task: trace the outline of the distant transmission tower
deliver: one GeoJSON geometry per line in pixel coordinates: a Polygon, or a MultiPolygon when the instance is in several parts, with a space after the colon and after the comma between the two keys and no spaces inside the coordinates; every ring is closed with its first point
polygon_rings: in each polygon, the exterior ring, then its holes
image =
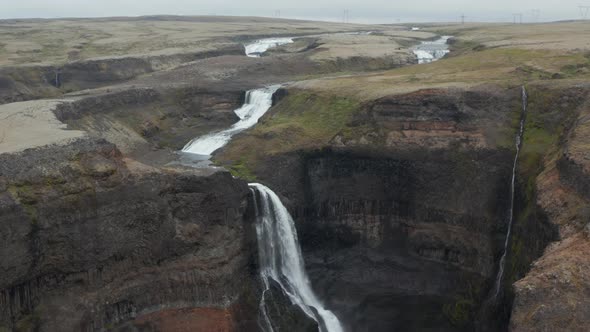
{"type": "Polygon", "coordinates": [[[522,24],[523,22],[523,14],[521,13],[515,13],[514,15],[513,13],[514,24],[522,24]]]}
{"type": "Polygon", "coordinates": [[[349,11],[348,9],[344,9],[343,12],[343,17],[342,19],[343,23],[349,23],[349,11]]]}
{"type": "Polygon", "coordinates": [[[281,11],[279,10],[275,10],[274,15],[274,17],[279,18],[281,17],[281,11]]]}
{"type": "Polygon", "coordinates": [[[461,24],[463,25],[465,24],[465,20],[467,17],[463,14],[460,16],[461,20],[461,24]]]}
{"type": "Polygon", "coordinates": [[[590,11],[590,6],[579,6],[580,14],[582,19],[584,20],[588,19],[588,15],[590,11]]]}

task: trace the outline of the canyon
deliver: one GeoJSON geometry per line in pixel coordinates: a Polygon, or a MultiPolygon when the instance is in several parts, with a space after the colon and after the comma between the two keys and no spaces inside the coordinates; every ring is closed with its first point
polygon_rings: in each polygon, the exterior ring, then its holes
{"type": "Polygon", "coordinates": [[[52,20],[48,28],[70,38],[65,49],[51,48],[54,36],[39,35],[36,20],[1,20],[0,30],[9,32],[0,52],[0,331],[337,331],[586,331],[589,325],[590,263],[588,256],[590,208],[589,81],[590,56],[582,41],[590,34],[588,22],[564,22],[526,26],[484,24],[458,25],[427,24],[418,31],[399,25],[366,25],[255,18],[161,16],[157,17],[68,20],[52,20]],[[290,255],[266,256],[273,240],[290,255]],[[152,36],[140,35],[128,26],[150,29],[152,36]],[[276,224],[292,231],[274,238],[276,224]],[[522,128],[519,155],[513,141],[522,128]],[[422,60],[423,51],[440,61],[422,60]],[[260,113],[248,106],[266,104],[260,113]],[[261,230],[261,220],[267,220],[269,229],[261,230]],[[247,47],[257,40],[265,47],[247,47]],[[208,149],[194,148],[206,141],[208,149]],[[436,45],[426,52],[422,45],[436,45]]]}

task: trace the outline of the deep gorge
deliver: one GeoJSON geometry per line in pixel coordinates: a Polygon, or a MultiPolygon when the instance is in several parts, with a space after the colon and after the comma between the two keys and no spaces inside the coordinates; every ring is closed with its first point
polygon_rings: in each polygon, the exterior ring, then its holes
{"type": "MultiPolygon", "coordinates": [[[[446,27],[428,32],[389,28],[360,34],[357,27],[335,24],[324,34],[303,25],[281,33],[302,37],[263,53],[244,54],[245,42],[277,35],[244,29],[225,35],[226,25],[217,26],[222,37],[204,41],[193,52],[163,52],[159,55],[110,57],[0,68],[0,118],[0,159],[0,332],[19,331],[220,331],[369,332],[392,331],[585,331],[588,325],[590,216],[588,84],[584,77],[589,57],[576,49],[563,54],[527,49],[520,45],[490,47],[464,37],[472,31],[446,27]],[[81,135],[19,150],[8,144],[17,131],[52,139],[69,130],[81,135]],[[432,41],[438,46],[429,57],[449,53],[437,37],[444,34],[459,36],[449,39],[450,55],[436,63],[416,58],[413,52],[432,41]],[[524,88],[528,94],[526,120],[522,123],[524,88]],[[53,126],[41,127],[37,115],[43,114],[53,126]],[[523,132],[518,156],[513,137],[523,132]],[[502,264],[498,296],[495,282],[502,264]]],[[[250,29],[261,26],[254,17],[250,29]]]]}
{"type": "MultiPolygon", "coordinates": [[[[357,126],[379,117],[378,127],[388,130],[431,130],[431,120],[410,124],[405,106],[431,115],[433,108],[444,107],[447,119],[436,120],[456,129],[451,137],[436,131],[437,149],[407,145],[402,150],[395,146],[333,145],[318,149],[266,156],[255,173],[279,192],[295,219],[307,269],[315,291],[350,331],[422,330],[432,328],[448,331],[506,330],[514,294],[509,285],[527,273],[529,264],[541,255],[547,244],[557,238],[557,231],[534,201],[536,190],[529,185],[539,174],[539,151],[527,152],[527,136],[523,145],[524,160],[517,177],[514,233],[508,256],[505,287],[508,293],[499,305],[488,307],[485,302],[493,285],[505,235],[511,165],[514,152],[509,148],[479,148],[480,140],[469,139],[473,118],[463,116],[464,109],[479,101],[478,91],[457,99],[438,90],[418,99],[413,95],[362,106],[352,125],[357,126]],[[465,128],[466,134],[455,128],[465,128]]],[[[119,151],[98,137],[56,155],[52,149],[22,155],[19,159],[4,163],[4,199],[13,202],[3,216],[22,226],[21,218],[27,219],[31,230],[22,229],[20,235],[35,230],[28,243],[18,242],[18,232],[4,234],[32,263],[18,268],[12,278],[23,282],[4,290],[4,320],[54,326],[39,309],[65,300],[62,295],[54,299],[49,295],[57,289],[68,290],[68,300],[100,301],[104,298],[75,295],[80,288],[100,292],[109,289],[110,306],[78,307],[79,316],[71,315],[73,328],[82,321],[84,330],[172,325],[163,313],[191,318],[191,314],[157,309],[153,304],[179,300],[178,286],[190,298],[203,300],[202,286],[207,288],[207,301],[197,303],[231,313],[210,324],[223,324],[245,330],[256,330],[255,314],[260,290],[256,276],[257,264],[251,202],[243,180],[229,178],[229,173],[216,173],[192,182],[189,174],[169,183],[170,171],[146,171],[124,161],[119,151]],[[155,219],[145,219],[146,214],[137,214],[121,225],[131,231],[120,232],[114,243],[105,236],[89,242],[85,234],[69,228],[71,211],[61,204],[94,207],[76,218],[76,223],[99,229],[131,215],[130,211],[104,219],[96,208],[112,205],[111,199],[122,195],[117,210],[128,205],[120,191],[144,197],[144,203],[129,202],[129,206],[156,212],[155,219]],[[151,267],[141,271],[132,278],[145,278],[143,285],[121,284],[111,274],[136,266],[169,266],[176,271],[168,276],[180,284],[149,276],[151,267]],[[232,279],[218,279],[217,271],[190,277],[181,269],[205,257],[206,250],[212,250],[207,262],[219,259],[220,273],[240,274],[249,284],[234,285],[232,279]],[[196,228],[182,221],[190,216],[185,201],[199,196],[190,209],[197,212],[205,206],[213,207],[212,215],[196,213],[202,224],[196,228]],[[37,165],[63,157],[66,161],[49,176],[38,177],[37,165]],[[166,284],[172,292],[143,298],[140,290],[166,284]],[[99,266],[90,259],[70,257],[64,253],[89,251],[100,253],[99,266]],[[53,233],[75,244],[51,249],[54,256],[39,255],[56,245],[53,233]],[[133,229],[138,221],[147,226],[140,242],[128,241],[137,235],[133,229]],[[85,321],[89,310],[100,310],[100,320],[85,321]],[[202,192],[199,187],[208,188],[227,185],[236,189],[202,192]],[[155,197],[148,188],[153,183],[163,186],[155,197]],[[218,254],[219,240],[234,244],[218,254]],[[115,284],[119,289],[120,302],[111,293],[115,284]],[[30,171],[23,172],[17,164],[30,165],[30,171]],[[68,174],[73,168],[82,173],[68,174]],[[161,197],[172,197],[162,204],[161,197]],[[100,155],[93,152],[101,145],[100,155]],[[33,273],[34,280],[24,277],[33,273]]],[[[311,328],[303,315],[283,316],[294,310],[275,287],[275,319],[289,327],[295,324],[311,328]]],[[[519,99],[517,88],[501,92],[494,109],[505,109],[504,121],[510,121],[519,99]]],[[[80,117],[75,108],[60,109],[61,117],[75,124],[80,117]]],[[[277,108],[295,92],[283,90],[273,102],[277,108]]],[[[547,115],[533,101],[532,122],[547,115]]],[[[93,116],[92,108],[86,108],[86,117],[93,116]]],[[[189,171],[180,168],[171,174],[189,171]]],[[[155,136],[144,136],[148,142],[155,136]]],[[[63,313],[52,311],[58,318],[63,313]]]]}

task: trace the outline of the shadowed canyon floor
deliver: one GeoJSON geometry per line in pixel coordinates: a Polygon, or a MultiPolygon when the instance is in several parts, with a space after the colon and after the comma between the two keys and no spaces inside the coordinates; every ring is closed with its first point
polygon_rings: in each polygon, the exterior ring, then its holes
{"type": "Polygon", "coordinates": [[[590,325],[589,299],[590,135],[588,98],[590,91],[590,22],[568,22],[518,26],[497,24],[425,25],[417,32],[403,26],[342,24],[257,18],[156,16],[135,18],[0,21],[0,30],[7,36],[0,45],[0,331],[260,331],[260,294],[266,289],[267,313],[277,330],[314,331],[319,327],[273,283],[264,286],[259,276],[255,204],[246,182],[262,182],[276,192],[294,219],[312,289],[325,307],[339,317],[345,331],[586,331],[590,325]],[[246,91],[282,83],[272,99],[272,106],[254,127],[233,137],[228,145],[214,153],[212,166],[197,169],[180,149],[193,138],[230,127],[240,119],[234,112],[246,101],[246,91]],[[499,302],[489,302],[507,231],[514,139],[519,126],[522,85],[530,92],[522,148],[517,168],[513,225],[499,302]],[[418,65],[412,46],[448,34],[451,53],[441,61],[418,65]],[[294,42],[273,48],[258,58],[246,57],[243,44],[264,37],[295,37],[294,42]]]}

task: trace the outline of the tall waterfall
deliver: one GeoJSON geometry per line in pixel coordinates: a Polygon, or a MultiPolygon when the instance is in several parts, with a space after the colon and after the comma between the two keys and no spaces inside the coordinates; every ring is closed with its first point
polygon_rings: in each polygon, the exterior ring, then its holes
{"type": "Polygon", "coordinates": [[[221,131],[211,133],[194,139],[185,145],[181,151],[201,155],[210,155],[214,152],[228,143],[231,139],[231,137],[255,125],[262,116],[269,110],[272,105],[272,96],[281,85],[277,85],[259,89],[251,90],[246,93],[246,97],[245,104],[240,108],[233,112],[241,119],[229,128],[221,131]]]}
{"type": "Polygon", "coordinates": [[[505,265],[508,252],[508,248],[512,230],[512,226],[514,218],[515,181],[516,180],[517,164],[522,146],[528,102],[528,98],[526,89],[523,85],[522,90],[522,110],[520,122],[520,128],[515,140],[516,152],[513,164],[511,183],[510,204],[507,234],[506,234],[503,254],[500,261],[498,272],[495,283],[495,290],[493,298],[496,300],[500,292],[501,286],[504,273],[505,265]]]}
{"type": "Polygon", "coordinates": [[[306,273],[294,223],[292,218],[275,193],[263,185],[252,182],[250,187],[254,197],[254,202],[257,220],[256,226],[260,265],[260,274],[265,287],[261,298],[260,307],[264,322],[264,329],[268,332],[273,332],[273,326],[266,310],[265,297],[266,293],[269,289],[271,279],[279,285],[294,305],[298,306],[306,314],[317,322],[322,332],[342,332],[343,328],[335,315],[324,307],[312,290],[309,279],[306,273]]]}

